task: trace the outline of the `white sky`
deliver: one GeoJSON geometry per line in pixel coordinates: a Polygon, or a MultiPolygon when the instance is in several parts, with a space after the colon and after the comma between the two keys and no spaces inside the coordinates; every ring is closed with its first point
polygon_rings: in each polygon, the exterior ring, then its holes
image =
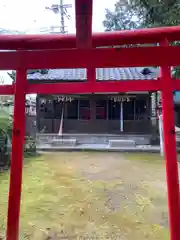
{"type": "MultiPolygon", "coordinates": [[[[57,13],[57,15],[50,11],[45,9],[46,5],[50,7],[53,4],[57,4],[60,2],[57,0],[30,0],[32,1],[26,0],[0,0],[0,28],[4,28],[16,30],[25,30],[34,33],[39,31],[39,28],[45,27],[49,27],[53,25],[60,25],[60,17],[57,13]]],[[[116,0],[94,0],[93,11],[93,32],[102,32],[104,29],[102,23],[104,19],[105,13],[105,8],[113,9],[115,4],[116,0]]],[[[64,0],[64,4],[72,4],[72,8],[67,10],[70,16],[71,16],[71,20],[66,20],[66,26],[68,26],[68,33],[75,33],[75,11],[74,0],[64,0]]]]}
{"type": "MultiPolygon", "coordinates": [[[[48,28],[53,25],[57,26],[60,25],[60,15],[56,15],[52,12],[44,8],[49,7],[53,4],[59,4],[59,0],[4,0],[0,0],[0,28],[6,29],[13,30],[25,31],[29,33],[38,33],[40,30],[40,28],[48,28]]],[[[104,19],[105,15],[105,8],[114,9],[114,5],[117,0],[93,0],[93,32],[100,32],[104,31],[102,23],[104,19]]],[[[65,24],[69,33],[75,33],[75,0],[64,0],[64,4],[72,4],[72,8],[68,9],[68,13],[72,18],[69,20],[65,19],[65,24]]],[[[4,71],[0,71],[0,84],[11,84],[9,76],[6,78],[4,74],[4,71]],[[4,83],[1,82],[3,78],[4,83]]]]}

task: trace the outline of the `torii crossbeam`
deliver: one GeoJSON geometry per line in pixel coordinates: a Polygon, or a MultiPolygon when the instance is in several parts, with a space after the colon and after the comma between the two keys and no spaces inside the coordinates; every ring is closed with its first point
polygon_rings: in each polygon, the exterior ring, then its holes
{"type": "Polygon", "coordinates": [[[180,240],[180,230],[179,191],[178,168],[176,152],[176,145],[174,121],[173,98],[173,91],[180,90],[180,80],[172,80],[170,67],[180,65],[180,46],[168,46],[169,42],[180,41],[180,27],[171,27],[147,29],[131,31],[126,31],[92,34],[92,0],[76,0],[76,35],[15,35],[0,35],[0,50],[11,50],[9,51],[0,51],[0,70],[12,69],[16,70],[16,82],[10,86],[0,86],[0,94],[14,94],[15,98],[14,109],[14,117],[12,137],[12,152],[10,176],[9,204],[8,209],[7,232],[6,240],[18,240],[21,191],[23,159],[23,149],[25,130],[25,95],[30,93],[47,94],[74,94],[110,92],[147,91],[161,91],[163,110],[164,144],[166,164],[168,196],[170,235],[171,240],[180,240]],[[159,79],[155,80],[107,81],[96,82],[95,72],[95,68],[106,67],[132,67],[134,66],[159,66],[161,69],[161,75],[159,79]],[[35,84],[27,82],[26,75],[27,69],[42,69],[45,68],[87,68],[88,72],[88,82],[35,84]],[[115,48],[98,48],[96,47],[129,44],[138,44],[153,43],[157,43],[157,46],[151,47],[115,48]]]}

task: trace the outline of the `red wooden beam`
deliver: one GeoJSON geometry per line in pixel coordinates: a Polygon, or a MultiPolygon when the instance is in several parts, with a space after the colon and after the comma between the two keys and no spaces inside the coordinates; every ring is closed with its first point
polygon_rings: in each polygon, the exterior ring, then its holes
{"type": "Polygon", "coordinates": [[[7,229],[7,233],[6,240],[19,240],[19,226],[20,206],[21,192],[22,174],[23,160],[23,156],[25,129],[25,98],[26,76],[26,69],[18,69],[16,75],[15,93],[14,108],[13,128],[12,135],[12,153],[11,157],[10,180],[10,184],[9,197],[8,208],[7,229]]]}
{"type": "MultiPolygon", "coordinates": [[[[168,193],[169,216],[170,234],[170,240],[180,240],[180,230],[179,226],[180,218],[179,205],[180,207],[179,196],[179,188],[178,167],[176,147],[176,140],[175,125],[174,112],[173,85],[173,81],[171,77],[171,71],[170,66],[166,65],[161,67],[161,83],[162,91],[163,123],[164,145],[166,164],[167,187],[168,193]]],[[[160,44],[164,46],[168,45],[168,41],[166,40],[160,44]]]]}
{"type": "Polygon", "coordinates": [[[0,85],[0,95],[13,95],[14,93],[14,85],[0,85]]]}
{"type": "MultiPolygon", "coordinates": [[[[120,45],[125,44],[135,44],[139,43],[143,44],[148,43],[155,43],[159,42],[165,38],[166,38],[170,41],[180,40],[180,26],[175,26],[173,27],[150,28],[144,29],[123,31],[100,33],[94,33],[92,37],[92,43],[93,47],[106,46],[120,45]]],[[[11,50],[20,49],[48,49],[71,48],[76,48],[76,35],[63,35],[57,34],[55,35],[0,35],[0,49],[13,49],[11,50]]]]}
{"type": "Polygon", "coordinates": [[[6,70],[15,69],[22,67],[29,69],[57,68],[83,68],[94,67],[98,68],[111,67],[125,67],[148,66],[153,66],[168,65],[173,66],[180,65],[180,46],[169,46],[165,47],[146,47],[132,48],[110,49],[88,49],[56,50],[32,51],[24,51],[24,62],[20,61],[19,58],[18,52],[0,52],[0,69],[6,70]]]}
{"type": "Polygon", "coordinates": [[[180,91],[180,79],[175,79],[177,80],[173,80],[173,87],[174,91],[180,91]]]}
{"type": "MultiPolygon", "coordinates": [[[[93,84],[77,82],[73,83],[57,83],[45,84],[47,83],[37,84],[33,83],[32,79],[32,83],[28,83],[26,90],[26,94],[35,93],[41,93],[41,91],[46,93],[47,95],[48,88],[53,89],[53,92],[58,93],[65,93],[70,92],[69,94],[73,93],[77,91],[79,94],[79,91],[90,93],[88,92],[92,92],[92,89],[89,89],[89,87],[93,88],[93,89],[97,87],[97,90],[101,89],[104,91],[106,88],[106,92],[113,92],[113,91],[117,92],[117,87],[125,90],[129,87],[135,91],[139,92],[139,88],[140,86],[140,91],[156,91],[161,90],[160,80],[129,80],[105,81],[97,82],[97,84],[93,84]]],[[[14,93],[14,84],[12,85],[1,85],[0,88],[0,95],[13,95],[14,93]]],[[[180,79],[177,79],[173,81],[173,87],[174,91],[180,91],[180,79]]]]}
{"type": "Polygon", "coordinates": [[[98,93],[113,93],[122,92],[137,91],[141,92],[142,91],[156,91],[160,90],[160,80],[130,80],[128,81],[102,81],[94,83],[89,82],[77,83],[59,83],[35,84],[37,83],[32,84],[32,83],[28,84],[27,89],[27,94],[37,93],[40,94],[77,94],[98,93]]]}

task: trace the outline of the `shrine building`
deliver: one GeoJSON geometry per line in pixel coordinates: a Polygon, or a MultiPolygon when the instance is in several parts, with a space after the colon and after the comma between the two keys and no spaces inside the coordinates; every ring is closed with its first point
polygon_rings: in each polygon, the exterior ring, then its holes
{"type": "MultiPolygon", "coordinates": [[[[151,134],[153,126],[157,127],[156,114],[157,100],[157,93],[145,92],[110,93],[112,92],[99,94],[95,93],[89,94],[81,94],[61,96],[62,95],[37,95],[36,115],[37,119],[37,127],[39,132],[48,133],[57,133],[61,130],[61,133],[84,134],[127,134],[151,134]]],[[[159,75],[159,69],[150,67],[146,68],[136,67],[131,68],[104,68],[96,69],[96,77],[97,81],[108,81],[145,80],[157,79],[159,75]]],[[[33,72],[27,76],[29,82],[38,83],[73,82],[87,82],[86,69],[56,69],[54,70],[48,70],[44,72],[33,72]]]]}

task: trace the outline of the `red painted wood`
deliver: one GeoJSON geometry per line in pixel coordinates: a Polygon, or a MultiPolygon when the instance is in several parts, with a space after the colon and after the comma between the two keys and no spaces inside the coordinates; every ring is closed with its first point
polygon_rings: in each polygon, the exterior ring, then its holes
{"type": "Polygon", "coordinates": [[[87,70],[87,81],[90,82],[96,82],[96,69],[92,67],[89,67],[87,70]]]}
{"type": "MultiPolygon", "coordinates": [[[[75,1],[76,17],[76,44],[77,48],[83,49],[86,48],[92,48],[92,19],[93,5],[93,1],[91,0],[77,0],[75,1]]],[[[96,80],[96,71],[95,67],[89,67],[87,70],[87,78],[88,82],[95,82],[96,80]]],[[[91,59],[91,62],[93,62],[93,59],[91,59]]]]}
{"type": "Polygon", "coordinates": [[[11,161],[10,176],[10,180],[9,201],[8,206],[7,229],[7,235],[6,240],[19,240],[18,232],[19,234],[19,220],[20,210],[21,188],[22,178],[23,156],[23,150],[25,130],[25,95],[26,75],[26,71],[23,69],[18,69],[16,75],[15,93],[14,106],[14,119],[13,123],[12,142],[12,154],[11,161]]]}
{"type": "Polygon", "coordinates": [[[76,21],[76,44],[77,48],[85,48],[89,47],[89,49],[92,45],[92,9],[93,1],[91,0],[76,0],[75,3],[76,21]]]}
{"type": "MultiPolygon", "coordinates": [[[[89,49],[93,47],[125,44],[158,42],[166,38],[170,41],[180,40],[180,27],[138,30],[134,31],[126,31],[97,34],[93,34],[91,46],[89,29],[90,23],[89,16],[90,6],[85,10],[78,7],[84,0],[77,0],[77,13],[79,11],[79,19],[77,23],[78,32],[77,33],[78,44],[83,43],[85,49],[61,50],[51,51],[53,50],[23,52],[24,56],[23,62],[19,52],[0,52],[0,69],[6,70],[13,69],[17,69],[17,78],[15,86],[0,86],[0,93],[5,94],[11,94],[15,91],[15,102],[12,145],[12,154],[10,178],[10,184],[7,227],[7,240],[18,240],[20,203],[21,191],[23,154],[23,149],[25,125],[25,92],[30,93],[53,94],[92,93],[108,93],[136,91],[153,91],[162,90],[163,116],[164,136],[166,161],[169,210],[171,240],[180,240],[180,234],[178,226],[180,221],[179,217],[179,187],[175,137],[174,130],[173,90],[180,89],[180,80],[172,82],[169,66],[173,66],[180,65],[180,47],[168,47],[166,42],[163,47],[119,49],[89,49]],[[29,69],[58,68],[79,68],[112,67],[151,66],[161,66],[161,80],[150,80],[142,81],[138,80],[132,81],[109,81],[77,83],[35,84],[26,84],[26,73],[25,68],[29,69]],[[85,23],[83,23],[83,18],[81,15],[86,11],[85,23]],[[83,32],[79,32],[81,25],[83,32]],[[86,30],[84,26],[88,26],[86,30]]],[[[0,37],[0,49],[45,49],[76,48],[76,40],[75,36],[48,35],[44,36],[40,35],[28,36],[9,36],[5,35],[0,37]]],[[[91,71],[92,75],[90,79],[95,79],[91,71]]]]}
{"type": "MultiPolygon", "coordinates": [[[[87,83],[61,83],[45,84],[45,86],[42,84],[34,84],[32,83],[27,86],[26,90],[26,94],[35,93],[44,93],[48,94],[48,89],[49,89],[55,93],[68,93],[68,90],[71,94],[77,92],[75,91],[92,92],[92,88],[93,88],[93,92],[97,85],[97,89],[97,90],[101,89],[103,90],[108,89],[105,91],[112,90],[109,92],[113,92],[113,91],[117,92],[117,87],[121,88],[121,92],[124,88],[125,91],[130,91],[128,88],[135,91],[157,91],[161,90],[160,83],[159,81],[154,82],[154,80],[150,83],[151,80],[128,80],[124,81],[120,81],[122,82],[114,81],[105,81],[107,82],[102,81],[96,85],[87,85],[87,83]],[[140,84],[140,89],[139,87],[140,84]]],[[[0,88],[0,94],[3,95],[10,95],[14,94],[14,85],[1,85],[0,88]]],[[[179,90],[180,92],[180,79],[177,79],[173,81],[173,89],[175,90],[179,90]]]]}
{"type": "Polygon", "coordinates": [[[14,94],[14,85],[0,85],[0,95],[10,95],[14,94]]]}
{"type": "Polygon", "coordinates": [[[179,90],[180,92],[180,79],[177,79],[173,81],[173,89],[175,90],[179,90]]]}
{"type": "Polygon", "coordinates": [[[28,84],[27,89],[27,94],[37,93],[40,94],[68,94],[99,93],[103,92],[106,93],[129,92],[130,91],[156,91],[160,90],[160,81],[158,80],[131,80],[127,81],[101,81],[94,83],[86,82],[80,83],[82,82],[76,83],[71,82],[67,83],[60,83],[34,84],[28,84]]]}
{"type": "Polygon", "coordinates": [[[19,68],[22,64],[22,67],[29,69],[57,68],[88,68],[95,67],[99,68],[110,67],[121,67],[152,66],[158,66],[167,64],[173,66],[180,65],[180,46],[169,46],[165,47],[144,47],[136,48],[108,49],[87,49],[59,50],[30,51],[24,51],[24,63],[20,62],[19,57],[17,52],[0,52],[0,69],[4,69],[6,70],[19,68]]]}
{"type": "MultiPolygon", "coordinates": [[[[180,26],[176,26],[172,27],[152,28],[133,30],[122,31],[99,33],[94,33],[92,39],[92,43],[93,47],[104,46],[110,46],[123,44],[150,43],[155,43],[159,42],[165,38],[166,38],[170,41],[180,40],[180,26]]],[[[12,50],[21,48],[22,49],[49,49],[70,48],[76,48],[76,36],[71,34],[65,35],[55,34],[57,35],[53,35],[0,35],[0,49],[12,49],[12,50]]]]}
{"type": "MultiPolygon", "coordinates": [[[[166,65],[161,67],[161,81],[162,91],[163,123],[164,141],[164,145],[166,164],[166,172],[167,182],[168,194],[169,216],[170,234],[171,240],[180,240],[180,230],[179,226],[180,220],[179,203],[179,187],[178,168],[176,148],[176,139],[175,128],[174,113],[173,90],[173,84],[172,82],[170,66],[166,65]]],[[[162,45],[169,45],[167,40],[163,42],[162,41],[162,45]]]]}

